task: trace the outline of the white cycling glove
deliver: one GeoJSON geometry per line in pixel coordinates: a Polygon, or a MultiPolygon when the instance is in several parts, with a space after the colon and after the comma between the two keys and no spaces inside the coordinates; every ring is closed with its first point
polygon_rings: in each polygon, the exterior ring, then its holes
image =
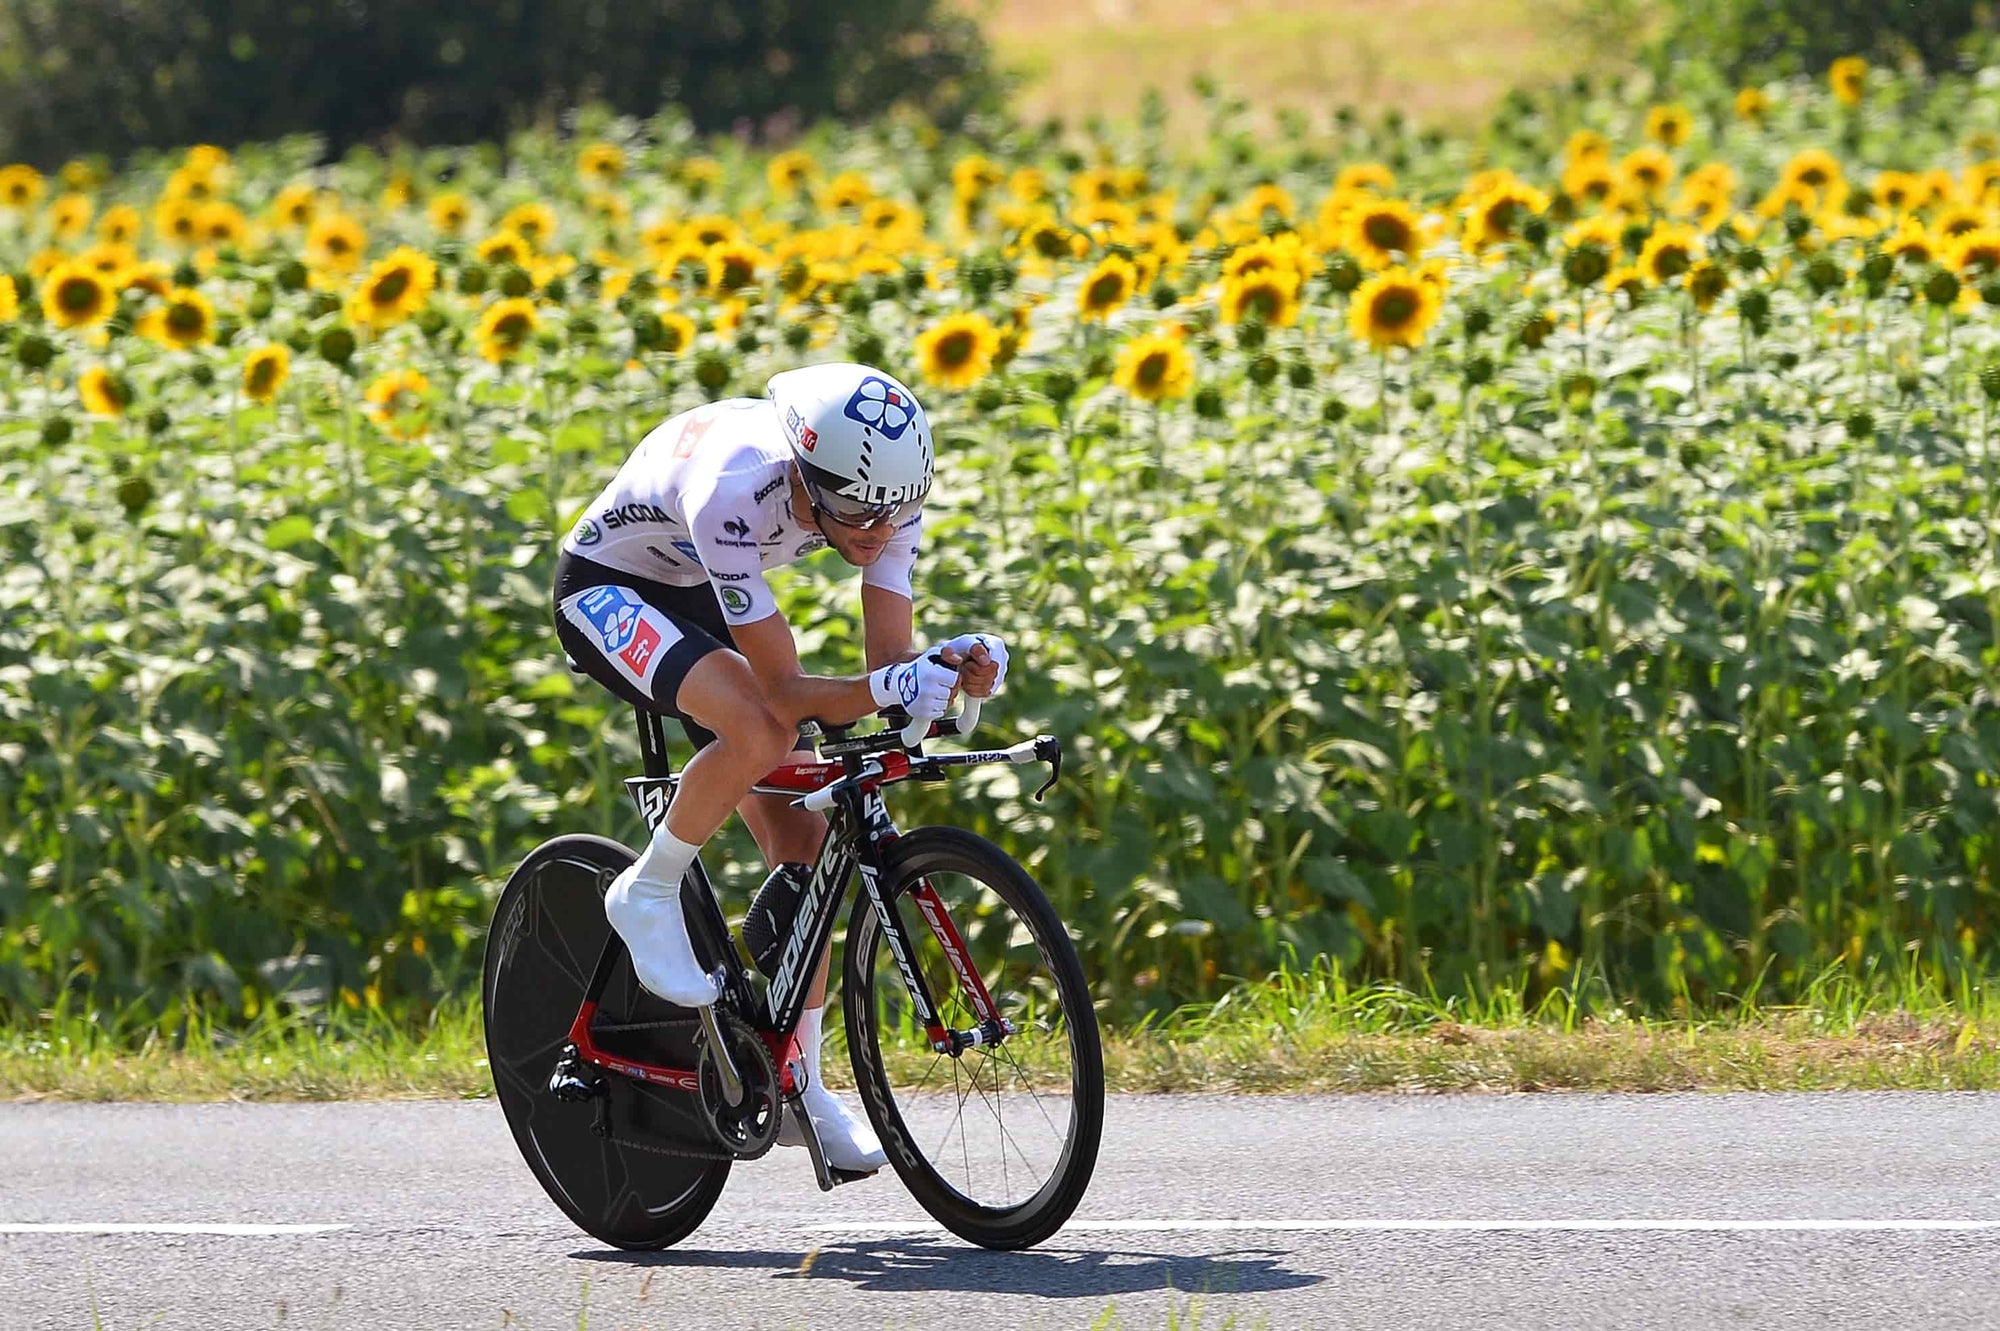
{"type": "Polygon", "coordinates": [[[940,644],[934,651],[948,648],[957,652],[963,660],[969,657],[974,645],[985,645],[991,659],[999,668],[991,691],[997,695],[1007,676],[1009,656],[1004,641],[995,633],[964,634],[940,644]]]}
{"type": "Polygon", "coordinates": [[[868,680],[872,696],[878,707],[902,706],[915,720],[938,720],[948,710],[953,689],[958,685],[958,669],[931,660],[928,652],[914,661],[891,664],[869,674],[868,680]]]}

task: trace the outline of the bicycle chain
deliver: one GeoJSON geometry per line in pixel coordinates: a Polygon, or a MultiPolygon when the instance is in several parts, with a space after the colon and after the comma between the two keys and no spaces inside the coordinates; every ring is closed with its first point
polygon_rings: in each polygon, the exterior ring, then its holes
{"type": "Polygon", "coordinates": [[[656,1145],[625,1138],[607,1137],[605,1141],[611,1146],[636,1150],[645,1153],[663,1156],[711,1161],[735,1161],[740,1158],[729,1152],[717,1150],[702,1150],[691,1147],[672,1147],[656,1145]]]}

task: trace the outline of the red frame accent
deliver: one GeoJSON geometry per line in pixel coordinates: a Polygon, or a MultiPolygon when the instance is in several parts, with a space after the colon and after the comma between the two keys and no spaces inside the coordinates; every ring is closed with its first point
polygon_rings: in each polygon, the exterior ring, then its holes
{"type": "MultiPolygon", "coordinates": [[[[604,1053],[591,1040],[589,1028],[598,1006],[594,1001],[582,1004],[568,1036],[583,1061],[643,1081],[691,1093],[699,1092],[699,1072],[624,1059],[604,1053]]],[[[795,1033],[760,1032],[780,1072],[780,1094],[787,1097],[797,1092],[792,1068],[795,1061],[802,1063],[802,1054],[795,1033]]]]}
{"type": "Polygon", "coordinates": [[[607,1054],[597,1048],[592,1041],[589,1028],[598,1006],[596,1002],[584,1002],[580,1008],[569,1033],[569,1038],[584,1061],[639,1080],[688,1092],[699,1092],[698,1073],[693,1070],[673,1068],[629,1060],[607,1054]]]}
{"type": "Polygon", "coordinates": [[[926,877],[912,894],[948,959],[962,987],[966,989],[982,1022],[998,1021],[999,1017],[991,996],[980,976],[967,957],[965,944],[940,896],[926,877]]]}
{"type": "Polygon", "coordinates": [[[842,765],[836,761],[789,763],[773,769],[755,783],[755,787],[769,787],[780,790],[799,793],[810,793],[832,783],[842,776],[842,765]]]}

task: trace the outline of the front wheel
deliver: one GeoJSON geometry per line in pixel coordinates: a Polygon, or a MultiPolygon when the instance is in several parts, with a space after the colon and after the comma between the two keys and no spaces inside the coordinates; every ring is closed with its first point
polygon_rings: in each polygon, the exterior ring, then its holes
{"type": "Polygon", "coordinates": [[[1038,884],[994,843],[962,829],[929,826],[899,838],[890,851],[883,887],[944,1027],[964,1034],[981,1028],[979,989],[1011,1033],[952,1054],[935,1050],[866,891],[857,897],[847,932],[843,1003],[848,1040],[860,1094],[892,1165],[918,1202],[945,1227],[973,1243],[996,1249],[1024,1249],[1053,1235],[1076,1210],[1092,1175],[1104,1124],[1104,1080],[1098,1029],[1081,963],[1059,917],[1038,884]]]}

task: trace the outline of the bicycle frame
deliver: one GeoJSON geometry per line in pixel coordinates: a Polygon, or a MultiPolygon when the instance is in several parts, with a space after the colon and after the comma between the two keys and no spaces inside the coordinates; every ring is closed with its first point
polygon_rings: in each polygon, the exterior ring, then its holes
{"type": "MultiPolygon", "coordinates": [[[[978,1018],[978,1027],[962,1032],[946,1028],[915,957],[913,940],[885,895],[886,857],[899,836],[881,793],[882,786],[914,777],[936,779],[945,767],[997,761],[1050,761],[1060,772],[1060,745],[1050,736],[1010,749],[917,758],[899,749],[877,752],[865,744],[846,741],[839,756],[782,765],[752,787],[757,792],[830,800],[828,829],[773,977],[760,997],[738,952],[707,872],[698,857],[688,871],[695,891],[682,890],[688,926],[698,950],[720,959],[726,993],[765,1040],[780,1071],[781,1094],[796,1093],[797,1033],[812,975],[830,943],[856,869],[933,1049],[955,1056],[967,1047],[997,1043],[1012,1033],[987,990],[941,897],[925,880],[911,894],[978,1018]]],[[[581,1061],[639,1080],[692,1093],[700,1089],[696,1071],[636,1061],[605,1053],[593,1041],[589,1027],[624,946],[615,931],[608,937],[568,1036],[581,1061]]],[[[680,779],[670,771],[662,715],[636,708],[646,775],[625,782],[650,832],[664,821],[680,779]]]]}

